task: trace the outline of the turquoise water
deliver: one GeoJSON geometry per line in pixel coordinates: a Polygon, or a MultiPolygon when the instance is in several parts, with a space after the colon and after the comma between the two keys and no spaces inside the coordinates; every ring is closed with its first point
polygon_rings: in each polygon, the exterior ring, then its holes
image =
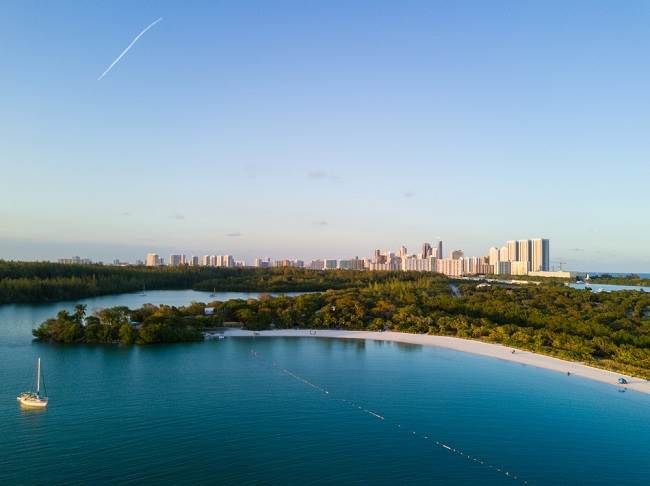
{"type": "Polygon", "coordinates": [[[608,284],[590,283],[589,285],[572,283],[568,285],[573,288],[580,289],[584,289],[589,288],[595,292],[602,288],[602,291],[609,292],[625,290],[641,291],[650,292],[650,287],[640,286],[634,286],[620,285],[608,284]]]}
{"type": "MultiPolygon", "coordinates": [[[[302,338],[231,338],[203,343],[127,348],[116,346],[60,346],[31,343],[30,329],[63,305],[0,307],[0,484],[129,483],[323,484],[327,483],[412,484],[647,484],[650,476],[650,397],[629,391],[622,393],[614,387],[506,362],[436,348],[390,343],[302,338]],[[35,357],[42,356],[51,404],[45,412],[24,412],[18,407],[14,397],[31,383],[35,357]]],[[[150,292],[145,301],[179,303],[206,299],[204,294],[188,292],[150,292]]],[[[122,304],[137,305],[140,295],[100,297],[88,301],[90,307],[122,304]]],[[[221,299],[242,294],[220,294],[221,299]]]]}

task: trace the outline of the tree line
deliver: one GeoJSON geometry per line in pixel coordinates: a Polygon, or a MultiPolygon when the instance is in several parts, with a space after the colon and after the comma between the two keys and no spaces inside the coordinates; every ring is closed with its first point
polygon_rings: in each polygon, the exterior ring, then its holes
{"type": "Polygon", "coordinates": [[[590,281],[594,283],[633,286],[646,286],[650,287],[650,279],[644,278],[637,274],[630,274],[622,276],[614,276],[606,273],[594,276],[590,276],[590,281]]]}
{"type": "Polygon", "coordinates": [[[12,262],[0,260],[0,304],[13,303],[38,303],[78,299],[96,296],[139,291],[145,287],[149,290],[184,289],[230,291],[286,292],[293,291],[318,291],[353,287],[393,278],[412,280],[417,275],[408,273],[401,274],[397,277],[389,272],[368,272],[339,270],[335,271],[321,271],[293,268],[272,268],[268,269],[246,268],[172,267],[117,266],[60,264],[45,262],[12,262]]]}

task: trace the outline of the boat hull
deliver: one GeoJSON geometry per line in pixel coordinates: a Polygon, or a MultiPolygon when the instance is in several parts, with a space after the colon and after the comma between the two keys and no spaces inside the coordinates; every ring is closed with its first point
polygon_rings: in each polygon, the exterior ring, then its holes
{"type": "Polygon", "coordinates": [[[19,396],[17,399],[21,406],[28,408],[43,408],[47,407],[48,403],[48,399],[40,399],[28,398],[19,396]]]}

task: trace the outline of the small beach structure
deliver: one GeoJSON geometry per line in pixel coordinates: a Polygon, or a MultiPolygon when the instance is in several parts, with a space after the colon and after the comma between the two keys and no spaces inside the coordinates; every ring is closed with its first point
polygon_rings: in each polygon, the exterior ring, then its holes
{"type": "Polygon", "coordinates": [[[217,339],[222,340],[220,339],[225,339],[225,335],[224,335],[223,331],[206,331],[203,333],[204,339],[205,340],[210,340],[217,339]]]}
{"type": "Polygon", "coordinates": [[[623,385],[628,384],[628,382],[625,378],[621,377],[619,378],[618,379],[618,383],[623,385]]]}

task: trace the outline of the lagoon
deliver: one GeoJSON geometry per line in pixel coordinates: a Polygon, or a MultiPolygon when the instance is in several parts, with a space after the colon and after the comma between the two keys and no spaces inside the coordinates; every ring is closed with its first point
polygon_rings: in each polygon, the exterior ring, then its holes
{"type": "MultiPolygon", "coordinates": [[[[88,482],[99,484],[111,482],[269,484],[340,483],[483,484],[646,484],[650,469],[646,459],[650,446],[650,396],[534,368],[445,349],[385,342],[303,338],[227,338],[219,341],[144,347],[50,345],[31,342],[31,329],[63,307],[72,307],[77,301],[63,304],[0,306],[0,484],[88,482]],[[44,413],[20,411],[14,397],[31,383],[35,356],[42,356],[51,405],[44,413]]],[[[254,297],[258,294],[222,293],[211,299],[209,293],[186,291],[152,291],[146,296],[131,294],[84,299],[89,308],[120,305],[139,306],[146,302],[180,305],[190,302],[254,297]]]]}

